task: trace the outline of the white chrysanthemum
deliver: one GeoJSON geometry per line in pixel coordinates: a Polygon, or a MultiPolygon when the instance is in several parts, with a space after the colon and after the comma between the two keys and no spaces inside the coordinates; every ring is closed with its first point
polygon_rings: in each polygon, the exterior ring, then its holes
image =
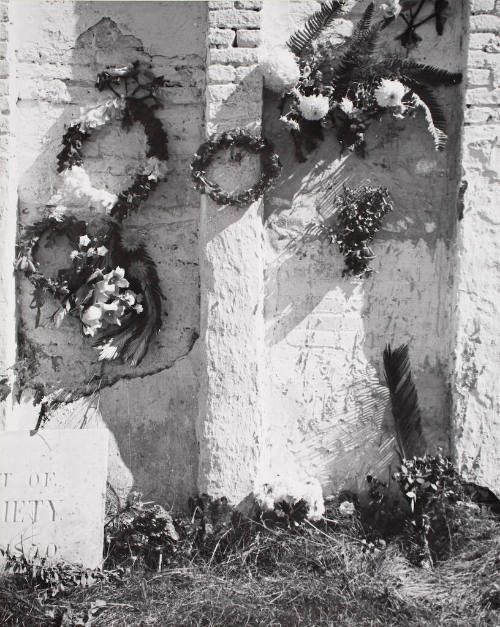
{"type": "Polygon", "coordinates": [[[280,476],[276,476],[271,480],[254,488],[254,495],[256,500],[264,511],[272,511],[276,504],[284,501],[292,504],[304,499],[308,507],[308,518],[312,520],[317,520],[321,518],[325,511],[324,503],[321,486],[318,481],[314,479],[302,480],[298,479],[294,480],[280,476]]]}
{"type": "Polygon", "coordinates": [[[389,0],[379,6],[386,18],[397,17],[402,9],[399,0],[389,0]]]}
{"type": "Polygon", "coordinates": [[[349,501],[344,501],[340,504],[339,509],[339,511],[342,516],[348,517],[354,515],[355,511],[355,507],[353,503],[349,501]]]}
{"type": "Polygon", "coordinates": [[[407,90],[403,84],[398,81],[386,79],[382,79],[380,86],[375,89],[374,94],[378,105],[382,107],[397,107],[401,106],[401,102],[407,90]]]}
{"type": "Polygon", "coordinates": [[[299,93],[298,98],[298,107],[299,111],[304,118],[313,121],[318,121],[325,117],[328,113],[330,106],[328,97],[321,95],[317,95],[305,96],[299,93]]]}
{"type": "Polygon", "coordinates": [[[268,48],[263,50],[260,56],[259,64],[264,80],[265,87],[274,92],[281,93],[287,91],[296,85],[300,77],[300,70],[295,56],[288,49],[279,47],[268,48]]]}
{"type": "Polygon", "coordinates": [[[49,201],[48,205],[55,205],[78,206],[84,204],[98,208],[102,207],[106,212],[110,211],[118,199],[117,195],[104,190],[93,187],[86,171],[82,166],[75,166],[63,171],[60,175],[62,182],[62,186],[58,191],[49,201]]]}
{"type": "Polygon", "coordinates": [[[89,245],[91,241],[87,234],[80,236],[79,241],[79,245],[80,247],[84,247],[89,245]]]}
{"type": "Polygon", "coordinates": [[[349,99],[345,97],[344,97],[341,102],[340,101],[339,107],[342,111],[348,115],[353,112],[354,106],[353,102],[349,99]]]}

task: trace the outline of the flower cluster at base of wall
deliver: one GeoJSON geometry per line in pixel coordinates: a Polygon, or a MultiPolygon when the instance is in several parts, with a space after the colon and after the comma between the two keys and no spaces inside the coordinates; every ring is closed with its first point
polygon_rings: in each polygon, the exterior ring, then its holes
{"type": "Polygon", "coordinates": [[[77,316],[81,321],[83,335],[95,337],[94,346],[99,350],[99,361],[120,358],[135,366],[144,358],[153,337],[161,329],[162,297],[156,266],[148,251],[144,240],[124,228],[123,221],[141,208],[142,204],[162,181],[166,180],[168,155],[166,131],[154,112],[161,106],[161,89],[174,85],[153,74],[149,68],[136,62],[124,67],[108,69],[98,74],[96,86],[99,91],[110,90],[115,97],[91,109],[69,126],[62,139],[63,148],[57,156],[60,186],[47,203],[47,215],[35,224],[24,226],[18,239],[16,268],[24,273],[34,287],[32,306],[37,310],[36,327],[39,323],[41,309],[49,296],[59,301],[60,307],[52,316],[57,327],[68,313],[77,316]],[[84,167],[83,147],[98,130],[116,121],[127,131],[137,122],[144,128],[147,142],[147,151],[130,186],[118,194],[94,187],[84,167]],[[45,276],[37,259],[40,245],[54,246],[61,235],[73,245],[69,266],[62,268],[54,278],[45,276]]]}
{"type": "Polygon", "coordinates": [[[386,5],[379,6],[381,14],[377,20],[375,3],[370,3],[348,39],[340,45],[326,33],[336,17],[341,17],[345,4],[344,0],[331,0],[324,3],[289,40],[286,48],[276,47],[262,51],[260,63],[265,85],[268,89],[282,94],[281,120],[290,130],[296,145],[296,154],[299,161],[305,161],[304,150],[311,151],[323,137],[324,129],[333,128],[342,149],[350,149],[365,157],[366,149],[366,132],[372,120],[379,120],[386,112],[402,120],[414,116],[419,109],[423,111],[437,150],[443,149],[447,141],[446,117],[433,91],[434,87],[458,85],[462,77],[461,72],[449,72],[436,67],[419,63],[396,53],[383,52],[378,45],[381,34],[389,23],[398,13],[386,5]]]}

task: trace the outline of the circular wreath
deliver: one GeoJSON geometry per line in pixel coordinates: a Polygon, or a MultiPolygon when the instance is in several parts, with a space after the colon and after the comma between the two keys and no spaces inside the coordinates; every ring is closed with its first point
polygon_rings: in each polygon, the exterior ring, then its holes
{"type": "Polygon", "coordinates": [[[243,129],[235,129],[224,133],[217,138],[214,136],[200,146],[193,159],[191,165],[192,178],[196,188],[203,193],[207,193],[217,204],[224,205],[230,204],[240,206],[256,200],[262,196],[265,192],[273,186],[280,174],[282,166],[279,157],[274,151],[272,144],[265,138],[255,136],[243,129]],[[262,173],[258,182],[253,186],[243,191],[231,193],[226,192],[216,183],[207,178],[207,170],[216,154],[225,149],[237,148],[246,149],[249,153],[260,155],[262,173]]]}
{"type": "Polygon", "coordinates": [[[74,197],[89,204],[101,204],[109,214],[100,233],[89,237],[86,222],[66,213],[62,192],[57,194],[48,202],[53,208],[49,215],[36,223],[25,227],[18,241],[16,268],[24,273],[34,286],[32,307],[37,309],[37,326],[47,293],[59,299],[61,307],[53,316],[58,325],[68,312],[80,316],[84,334],[93,336],[97,330],[104,329],[94,344],[100,352],[99,359],[115,359],[118,355],[135,366],[143,359],[152,336],[161,328],[161,304],[162,298],[156,266],[142,241],[122,234],[122,222],[133,212],[138,210],[140,205],[165,177],[166,169],[163,162],[168,161],[167,134],[154,112],[160,105],[157,95],[159,87],[173,86],[136,62],[123,68],[108,69],[98,75],[96,86],[100,91],[110,89],[116,98],[92,109],[69,127],[62,137],[63,148],[57,156],[58,170],[74,197]],[[122,127],[128,130],[137,121],[144,127],[148,148],[145,163],[131,185],[117,195],[93,187],[83,167],[83,145],[92,138],[92,131],[109,123],[114,118],[121,119],[122,127]],[[46,277],[39,269],[36,254],[40,239],[48,234],[47,243],[54,242],[56,236],[65,235],[73,246],[70,267],[59,270],[56,277],[46,277]]]}

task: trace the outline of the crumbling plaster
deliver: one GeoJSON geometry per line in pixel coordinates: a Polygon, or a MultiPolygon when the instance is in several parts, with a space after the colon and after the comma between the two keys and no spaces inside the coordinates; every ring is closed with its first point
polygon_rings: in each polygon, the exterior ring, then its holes
{"type": "MultiPolygon", "coordinates": [[[[27,282],[18,283],[18,345],[36,358],[31,379],[62,386],[84,397],[59,409],[49,425],[73,428],[100,425],[111,431],[110,484],[120,498],[134,485],[147,496],[182,507],[187,496],[199,489],[238,502],[251,491],[255,480],[269,480],[274,474],[318,477],[325,490],[361,486],[366,472],[387,476],[393,456],[392,424],[380,360],[385,344],[408,342],[429,444],[454,452],[464,473],[499,492],[498,288],[496,200],[498,196],[498,0],[456,2],[441,38],[430,24],[419,31],[424,39],[411,56],[453,71],[467,67],[465,129],[461,140],[464,88],[441,89],[439,95],[448,114],[450,141],[446,152],[436,154],[422,115],[404,122],[387,116],[368,131],[366,160],[340,151],[330,132],[304,165],[296,162],[290,137],[278,121],[278,98],[264,91],[257,63],[259,44],[281,45],[320,3],[302,0],[166,2],[143,2],[75,2],[43,0],[10,4],[0,0],[2,18],[10,27],[0,29],[0,53],[10,57],[10,65],[0,59],[0,161],[11,155],[9,177],[0,172],[1,191],[8,189],[7,203],[0,205],[1,264],[0,303],[6,322],[0,333],[0,368],[13,364],[14,333],[12,261],[15,188],[18,184],[20,223],[29,223],[39,217],[57,182],[55,159],[65,125],[103,97],[93,87],[96,73],[106,65],[124,64],[136,58],[152,60],[155,72],[182,85],[168,90],[161,115],[169,134],[170,176],[127,227],[143,233],[158,265],[168,316],[146,360],[135,370],[119,364],[101,364],[73,320],[55,331],[44,308],[38,329],[27,282]],[[263,200],[243,209],[219,206],[191,189],[188,164],[199,143],[214,132],[241,126],[259,130],[261,123],[280,154],[284,165],[281,181],[263,200]],[[332,200],[344,184],[366,183],[388,186],[396,207],[374,242],[375,274],[364,280],[342,278],[343,259],[334,246],[318,238],[318,223],[331,217],[332,200]],[[461,196],[461,150],[468,188],[461,196]],[[465,32],[470,11],[471,36],[465,32]]],[[[86,166],[95,184],[116,191],[126,186],[145,147],[139,128],[126,134],[116,127],[100,131],[86,149],[86,166]]],[[[251,184],[255,164],[246,160],[248,180],[242,180],[239,168],[218,159],[211,174],[227,186],[251,184]]],[[[7,428],[32,428],[36,412],[26,397],[7,418],[7,428]]],[[[333,28],[339,41],[348,34],[367,2],[359,0],[333,28]]],[[[57,253],[43,250],[43,267],[55,269],[66,252],[62,241],[57,253]]]]}

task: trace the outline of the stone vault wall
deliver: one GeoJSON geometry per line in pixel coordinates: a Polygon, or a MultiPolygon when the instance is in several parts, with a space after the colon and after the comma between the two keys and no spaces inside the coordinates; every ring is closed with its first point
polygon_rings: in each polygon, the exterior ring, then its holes
{"type": "MultiPolygon", "coordinates": [[[[0,308],[6,322],[0,330],[0,385],[15,357],[13,257],[15,222],[30,223],[38,217],[57,184],[55,157],[66,125],[101,98],[93,86],[96,73],[107,65],[121,65],[137,58],[153,62],[154,72],[182,85],[169,91],[161,116],[169,134],[170,174],[127,228],[145,236],[157,264],[167,301],[164,327],[139,369],[97,362],[96,354],[80,336],[75,320],[54,331],[47,305],[37,327],[30,286],[22,280],[17,284],[17,349],[26,381],[65,386],[82,398],[59,409],[49,425],[76,428],[99,424],[111,431],[110,485],[119,497],[134,486],[148,497],[182,507],[187,496],[198,490],[240,501],[252,490],[255,479],[267,480],[279,473],[317,476],[326,490],[360,486],[366,472],[387,473],[393,456],[391,417],[380,364],[384,345],[409,342],[428,441],[456,454],[462,471],[498,492],[499,387],[498,249],[498,76],[500,1],[456,2],[441,38],[430,24],[418,31],[424,38],[412,57],[451,70],[469,68],[465,85],[439,91],[449,120],[450,140],[446,152],[435,152],[422,115],[404,122],[388,118],[368,131],[366,160],[340,152],[336,141],[329,135],[303,165],[296,162],[289,136],[278,123],[278,99],[263,91],[258,62],[258,45],[281,45],[320,3],[313,0],[230,0],[187,2],[82,2],[47,0],[0,3],[0,255],[0,308]],[[189,159],[207,135],[237,126],[260,129],[274,142],[285,166],[278,186],[262,200],[242,209],[219,206],[191,189],[189,159]],[[375,275],[362,281],[342,278],[343,259],[334,246],[318,239],[315,224],[329,216],[334,196],[343,186],[364,183],[388,186],[396,206],[374,241],[375,275]]],[[[95,185],[118,191],[128,184],[145,146],[141,132],[105,128],[86,148],[86,166],[95,185]]],[[[36,411],[25,394],[0,420],[9,429],[33,427],[36,411]]],[[[212,173],[224,186],[236,188],[255,179],[255,163],[244,161],[248,181],[241,181],[241,169],[221,160],[212,173]]],[[[334,25],[339,41],[349,33],[368,1],[354,0],[351,11],[334,25]]],[[[60,267],[60,259],[52,248],[41,255],[45,269],[60,267]]],[[[13,403],[0,401],[2,412],[13,403]]]]}
{"type": "MultiPolygon", "coordinates": [[[[143,236],[156,263],[166,301],[163,327],[143,362],[136,369],[116,363],[98,363],[96,352],[80,333],[78,321],[67,319],[57,331],[49,318],[57,304],[46,303],[37,326],[37,311],[31,307],[32,286],[22,279],[18,286],[18,330],[19,358],[30,365],[26,375],[31,385],[38,381],[72,390],[74,398],[87,394],[81,401],[63,407],[50,422],[50,426],[77,427],[103,422],[115,439],[110,461],[110,479],[115,492],[124,495],[133,484],[148,497],[177,504],[196,489],[197,463],[195,425],[198,410],[196,341],[199,334],[199,282],[198,257],[199,194],[192,189],[189,178],[189,160],[202,139],[205,74],[206,6],[197,2],[115,2],[67,2],[39,0],[11,4],[11,33],[15,66],[14,90],[17,102],[14,112],[15,149],[20,223],[29,225],[42,215],[45,204],[57,186],[56,158],[64,130],[81,112],[110,97],[94,89],[96,74],[107,66],[121,66],[138,59],[152,63],[154,73],[181,85],[166,91],[164,108],[158,113],[169,135],[169,176],[136,215],[128,220],[127,229],[143,236]]],[[[85,166],[94,185],[117,193],[129,185],[145,152],[145,136],[138,124],[126,133],[116,124],[94,133],[85,150],[85,166]]],[[[69,251],[63,241],[53,248],[40,251],[42,266],[47,273],[63,266],[69,251]]],[[[32,428],[34,414],[27,398],[12,415],[9,427],[32,428]]]]}

